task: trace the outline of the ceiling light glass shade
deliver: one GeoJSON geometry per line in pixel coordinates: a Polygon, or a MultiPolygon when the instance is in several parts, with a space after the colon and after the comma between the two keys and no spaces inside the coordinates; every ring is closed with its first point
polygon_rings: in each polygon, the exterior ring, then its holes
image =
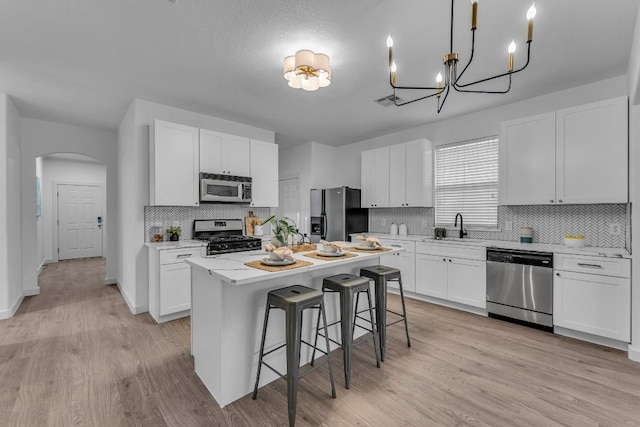
{"type": "Polygon", "coordinates": [[[331,82],[331,73],[330,60],[328,56],[324,54],[317,54],[308,50],[300,50],[294,55],[286,57],[284,61],[284,76],[290,87],[298,89],[300,88],[307,91],[314,91],[321,87],[329,86],[331,82]]]}

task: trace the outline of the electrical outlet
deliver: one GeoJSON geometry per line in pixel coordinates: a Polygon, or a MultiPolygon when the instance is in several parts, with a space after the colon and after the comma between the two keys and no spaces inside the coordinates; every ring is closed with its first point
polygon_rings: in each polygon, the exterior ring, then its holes
{"type": "Polygon", "coordinates": [[[513,225],[512,221],[505,221],[505,225],[504,227],[505,231],[512,231],[513,229],[513,225]]]}
{"type": "Polygon", "coordinates": [[[621,224],[619,223],[610,223],[609,226],[609,234],[612,236],[619,236],[621,233],[621,224]]]}
{"type": "Polygon", "coordinates": [[[387,222],[386,218],[382,218],[381,220],[381,224],[382,226],[386,226],[387,222]]]}
{"type": "Polygon", "coordinates": [[[427,228],[428,224],[427,226],[427,220],[422,220],[421,225],[422,228],[427,228]]]}

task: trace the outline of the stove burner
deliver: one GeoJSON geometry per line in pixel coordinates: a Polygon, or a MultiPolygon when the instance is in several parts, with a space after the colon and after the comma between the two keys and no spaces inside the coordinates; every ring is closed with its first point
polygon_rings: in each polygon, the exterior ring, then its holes
{"type": "Polygon", "coordinates": [[[208,242],[207,251],[207,255],[211,255],[260,249],[262,243],[261,239],[242,235],[242,220],[194,220],[194,231],[193,235],[194,239],[200,240],[208,242]]]}

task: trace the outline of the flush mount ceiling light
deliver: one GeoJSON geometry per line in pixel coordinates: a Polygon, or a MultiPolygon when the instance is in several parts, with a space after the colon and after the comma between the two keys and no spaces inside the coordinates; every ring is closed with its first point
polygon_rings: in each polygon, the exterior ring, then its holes
{"type": "Polygon", "coordinates": [[[527,46],[527,56],[526,63],[521,68],[514,70],[514,56],[516,48],[516,42],[512,40],[507,49],[508,55],[508,63],[507,72],[467,83],[460,82],[462,77],[474,58],[475,40],[475,32],[477,28],[477,22],[478,0],[471,0],[472,11],[471,28],[472,36],[471,53],[468,61],[461,73],[457,75],[457,66],[459,59],[459,55],[453,51],[454,0],[451,0],[450,43],[450,53],[444,56],[444,86],[442,72],[438,72],[436,79],[436,86],[417,87],[409,86],[397,86],[396,81],[397,67],[392,54],[393,41],[390,34],[387,39],[389,62],[389,72],[390,84],[394,91],[394,99],[397,90],[424,90],[433,92],[413,100],[402,102],[394,101],[395,106],[400,106],[436,96],[437,100],[437,110],[438,114],[443,107],[451,88],[459,92],[504,94],[510,91],[512,75],[525,69],[529,65],[533,28],[533,19],[536,13],[535,2],[529,9],[526,15],[528,21],[527,46]],[[472,89],[472,86],[500,78],[508,79],[508,86],[503,90],[490,91],[486,90],[472,89]]]}
{"type": "Polygon", "coordinates": [[[299,50],[295,55],[289,56],[284,59],[284,78],[288,81],[288,85],[293,88],[309,91],[314,91],[322,87],[330,86],[331,80],[331,70],[329,56],[319,53],[317,54],[308,50],[299,50]]]}

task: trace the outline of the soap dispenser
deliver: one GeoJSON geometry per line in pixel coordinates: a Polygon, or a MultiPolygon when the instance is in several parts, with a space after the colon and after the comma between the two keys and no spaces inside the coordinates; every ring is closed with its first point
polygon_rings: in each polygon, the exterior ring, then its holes
{"type": "Polygon", "coordinates": [[[390,228],[390,234],[393,235],[397,235],[399,231],[398,228],[397,224],[394,222],[392,222],[390,228]]]}

